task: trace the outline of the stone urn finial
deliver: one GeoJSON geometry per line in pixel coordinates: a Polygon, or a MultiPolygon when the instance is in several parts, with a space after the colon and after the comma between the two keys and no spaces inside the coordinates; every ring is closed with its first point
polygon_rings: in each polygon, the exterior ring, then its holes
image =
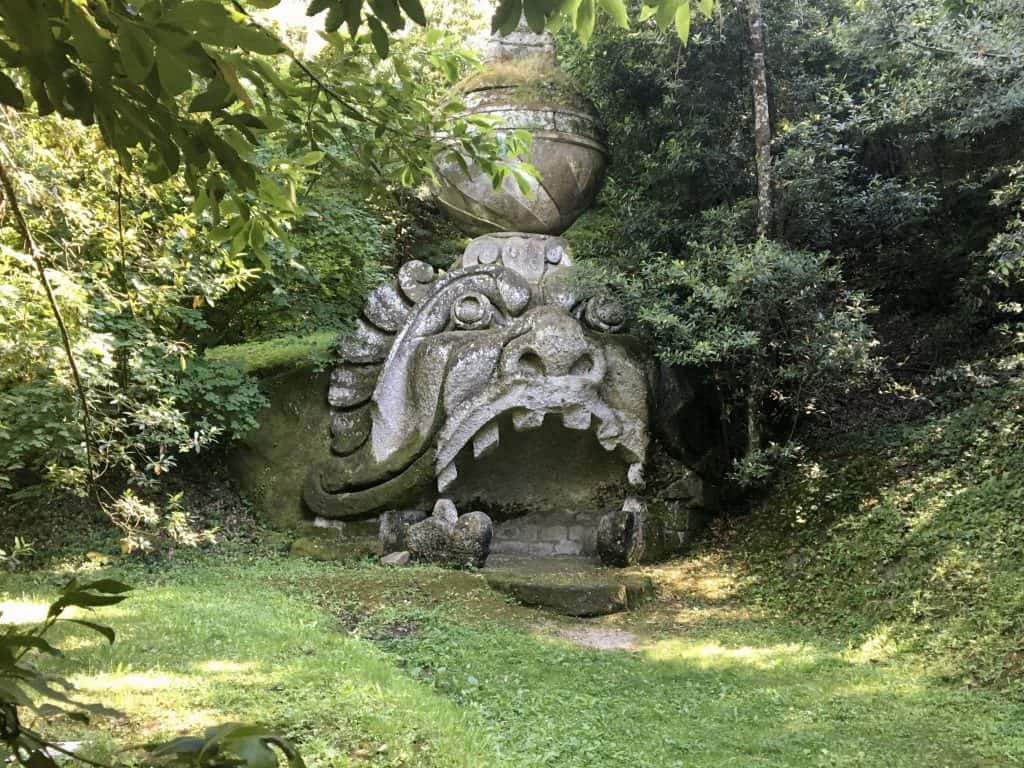
{"type": "Polygon", "coordinates": [[[506,231],[548,234],[562,234],[592,203],[603,181],[606,159],[601,127],[592,106],[575,90],[569,77],[558,68],[553,37],[549,33],[535,34],[523,23],[507,37],[493,36],[485,51],[485,68],[467,77],[455,87],[467,105],[467,114],[495,117],[497,133],[525,128],[531,134],[533,142],[529,160],[540,174],[540,180],[532,183],[529,195],[522,192],[514,179],[508,178],[495,190],[486,174],[471,165],[468,174],[454,158],[439,157],[436,164],[438,179],[437,199],[468,234],[477,235],[506,231]]]}

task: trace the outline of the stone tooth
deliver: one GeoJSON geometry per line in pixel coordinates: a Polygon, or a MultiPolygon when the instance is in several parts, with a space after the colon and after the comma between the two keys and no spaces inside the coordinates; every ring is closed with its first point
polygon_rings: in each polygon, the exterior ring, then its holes
{"type": "Polygon", "coordinates": [[[627,479],[629,484],[634,487],[643,488],[645,484],[644,471],[643,464],[638,462],[629,465],[627,472],[627,479]]]}
{"type": "Polygon", "coordinates": [[[445,466],[437,476],[437,489],[439,493],[445,493],[457,477],[457,469],[453,460],[445,466]]]}
{"type": "Polygon", "coordinates": [[[607,440],[612,440],[622,435],[622,428],[621,424],[617,418],[614,417],[602,422],[597,432],[598,439],[603,442],[607,440]]]}
{"type": "Polygon", "coordinates": [[[587,408],[572,408],[562,413],[562,419],[564,427],[568,429],[579,430],[586,430],[590,428],[592,414],[587,408]]]}
{"type": "Polygon", "coordinates": [[[646,512],[646,505],[640,498],[633,496],[627,496],[623,502],[622,510],[625,512],[638,513],[642,513],[646,512]]]}
{"type": "Polygon", "coordinates": [[[519,432],[540,428],[544,418],[544,413],[525,409],[516,409],[512,415],[514,429],[519,432]]]}
{"type": "Polygon", "coordinates": [[[497,421],[492,421],[479,430],[473,439],[473,450],[474,458],[478,459],[491,453],[498,447],[500,439],[500,433],[497,421]]]}
{"type": "Polygon", "coordinates": [[[612,452],[620,443],[620,438],[622,434],[622,428],[621,424],[617,418],[613,417],[608,420],[601,423],[597,431],[597,436],[599,444],[607,451],[612,452]]]}

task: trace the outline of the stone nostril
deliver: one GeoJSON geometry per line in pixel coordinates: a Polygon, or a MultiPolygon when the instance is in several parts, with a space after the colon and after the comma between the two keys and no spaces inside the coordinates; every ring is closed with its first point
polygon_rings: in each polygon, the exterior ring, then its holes
{"type": "Polygon", "coordinates": [[[594,369],[594,361],[592,357],[589,353],[585,353],[578,358],[572,365],[569,370],[569,374],[580,376],[589,374],[594,369]]]}
{"type": "Polygon", "coordinates": [[[545,367],[543,361],[539,355],[532,351],[526,351],[521,354],[517,363],[517,369],[519,373],[529,376],[543,376],[545,373],[545,367]]]}

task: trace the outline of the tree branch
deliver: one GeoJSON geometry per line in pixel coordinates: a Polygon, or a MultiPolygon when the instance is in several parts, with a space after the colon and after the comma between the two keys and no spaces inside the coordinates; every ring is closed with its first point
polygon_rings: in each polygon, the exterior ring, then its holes
{"type": "Polygon", "coordinates": [[[49,303],[51,311],[59,330],[64,351],[71,373],[82,411],[82,426],[86,449],[86,459],[89,490],[99,508],[104,508],[98,495],[94,459],[95,447],[91,424],[91,415],[86,392],[73,351],[69,333],[47,275],[44,265],[18,201],[13,183],[4,163],[0,159],[0,178],[7,204],[10,208],[22,240],[23,249],[31,259],[49,303]]]}

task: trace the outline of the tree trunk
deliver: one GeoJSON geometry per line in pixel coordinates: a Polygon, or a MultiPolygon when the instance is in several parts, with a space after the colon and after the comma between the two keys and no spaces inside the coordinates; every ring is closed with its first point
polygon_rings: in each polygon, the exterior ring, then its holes
{"type": "Polygon", "coordinates": [[[771,132],[768,96],[765,51],[765,34],[761,0],[749,0],[749,14],[750,40],[752,55],[752,82],[754,109],[754,131],[757,181],[757,235],[764,238],[769,235],[772,212],[771,177],[772,158],[771,153],[771,132]]]}
{"type": "Polygon", "coordinates": [[[760,412],[761,402],[760,389],[751,386],[747,396],[747,458],[752,455],[761,448],[762,442],[761,413],[760,412]]]}

